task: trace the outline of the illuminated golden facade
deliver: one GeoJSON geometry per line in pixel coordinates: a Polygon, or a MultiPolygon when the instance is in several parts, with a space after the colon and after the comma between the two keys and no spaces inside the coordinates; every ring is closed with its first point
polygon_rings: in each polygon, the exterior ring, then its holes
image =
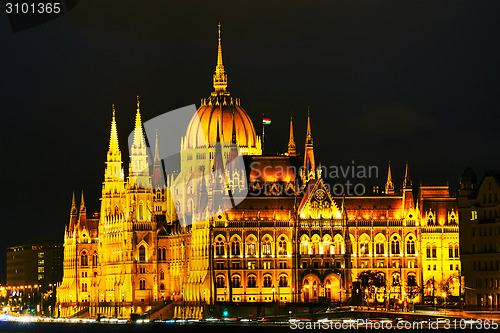
{"type": "MultiPolygon", "coordinates": [[[[156,313],[166,306],[164,301],[174,301],[173,317],[203,317],[203,304],[269,302],[349,302],[357,291],[352,288],[359,273],[368,270],[384,272],[387,287],[371,299],[409,300],[406,294],[408,285],[427,286],[432,279],[435,290],[457,272],[460,264],[458,250],[458,222],[455,199],[450,197],[447,187],[419,186],[416,197],[407,170],[402,190],[396,193],[389,166],[385,193],[359,197],[333,197],[323,179],[321,168],[316,166],[309,111],[304,156],[297,154],[291,120],[287,153],[270,156],[262,155],[261,138],[256,135],[254,125],[238,99],[227,92],[227,79],[222,62],[222,50],[219,30],[218,60],[213,80],[214,92],[201,105],[187,129],[186,135],[181,141],[181,170],[179,174],[164,177],[156,142],[153,166],[149,165],[138,101],[133,143],[130,156],[129,175],[125,180],[114,109],[99,215],[87,219],[83,197],[79,214],[73,199],[69,226],[65,233],[64,278],[57,291],[60,316],[95,316],[100,313],[118,317],[129,317],[133,313],[156,313]],[[223,167],[234,156],[234,144],[243,156],[246,171],[223,167]],[[221,198],[223,194],[242,201],[236,206],[229,206],[221,198]],[[218,186],[217,178],[231,180],[228,186],[218,186]],[[164,178],[168,187],[161,185],[164,178]]],[[[410,301],[417,302],[423,297],[420,290],[410,301]]]]}

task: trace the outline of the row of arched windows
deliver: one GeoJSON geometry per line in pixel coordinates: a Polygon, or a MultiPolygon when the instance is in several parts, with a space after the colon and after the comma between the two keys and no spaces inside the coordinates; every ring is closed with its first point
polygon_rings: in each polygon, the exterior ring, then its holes
{"type": "MultiPolygon", "coordinates": [[[[448,257],[451,258],[459,258],[459,245],[457,244],[455,245],[449,244],[448,249],[448,257]]],[[[437,258],[437,246],[428,244],[427,246],[426,244],[426,257],[429,258],[437,258]]]]}
{"type": "MultiPolygon", "coordinates": [[[[276,287],[273,283],[272,276],[271,274],[264,274],[262,281],[262,287],[267,288],[276,287]]],[[[241,280],[241,276],[238,274],[233,274],[231,277],[231,288],[241,288],[243,285],[241,280]]],[[[226,288],[226,278],[223,274],[216,275],[216,288],[226,288]]],[[[252,274],[247,276],[247,288],[257,288],[257,279],[256,275],[252,274]]],[[[277,283],[277,287],[288,287],[288,276],[285,274],[281,274],[277,283]]]]}
{"type": "MultiPolygon", "coordinates": [[[[246,255],[257,255],[258,246],[256,236],[251,235],[247,238],[247,242],[244,244],[245,248],[244,248],[246,255]]],[[[273,255],[273,244],[272,239],[268,234],[262,238],[261,247],[261,255],[273,255]]],[[[214,248],[215,250],[215,255],[220,256],[224,256],[226,253],[226,248],[228,244],[226,244],[225,239],[222,235],[218,235],[216,239],[214,248]]],[[[242,245],[241,241],[239,237],[232,237],[229,248],[231,255],[235,256],[239,256],[242,251],[242,245]]],[[[276,250],[278,255],[288,255],[288,244],[286,236],[279,236],[276,250]]]]}

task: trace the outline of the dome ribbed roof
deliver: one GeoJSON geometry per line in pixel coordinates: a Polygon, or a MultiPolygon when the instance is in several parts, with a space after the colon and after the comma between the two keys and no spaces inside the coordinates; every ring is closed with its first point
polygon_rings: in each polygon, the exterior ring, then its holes
{"type": "Polygon", "coordinates": [[[216,142],[217,138],[217,123],[219,121],[220,141],[230,143],[232,139],[233,127],[233,116],[237,142],[239,147],[257,148],[257,136],[252,121],[246,112],[239,104],[239,100],[235,98],[230,97],[228,93],[218,93],[211,96],[207,99],[202,100],[202,104],[193,117],[190,122],[186,133],[187,147],[188,149],[204,147],[208,144],[216,142]]]}

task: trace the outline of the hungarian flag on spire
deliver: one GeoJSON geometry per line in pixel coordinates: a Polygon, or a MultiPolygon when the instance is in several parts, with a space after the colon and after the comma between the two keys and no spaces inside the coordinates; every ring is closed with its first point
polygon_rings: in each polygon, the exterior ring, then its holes
{"type": "Polygon", "coordinates": [[[267,118],[263,118],[263,125],[267,125],[271,124],[271,119],[267,118]]]}

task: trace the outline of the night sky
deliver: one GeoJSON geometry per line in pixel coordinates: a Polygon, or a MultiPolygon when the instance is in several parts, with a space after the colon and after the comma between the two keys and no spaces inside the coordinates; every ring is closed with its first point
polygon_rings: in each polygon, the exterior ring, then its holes
{"type": "Polygon", "coordinates": [[[183,106],[200,103],[200,99],[210,95],[216,62],[217,24],[221,21],[224,64],[228,78],[228,90],[241,101],[260,134],[263,113],[273,121],[266,129],[266,151],[285,152],[287,146],[289,118],[293,112],[297,150],[303,152],[308,104],[310,108],[316,160],[327,166],[359,165],[380,167],[379,184],[384,185],[389,160],[397,189],[402,185],[405,161],[409,160],[412,182],[449,182],[452,192],[457,191],[460,174],[470,165],[481,179],[484,170],[500,168],[499,110],[500,106],[500,1],[247,1],[236,4],[232,1],[125,1],[94,1],[84,0],[60,17],[34,28],[13,32],[5,13],[0,13],[1,109],[3,195],[0,240],[0,281],[4,280],[5,247],[40,238],[63,240],[64,225],[68,223],[72,191],[79,197],[83,189],[89,213],[98,211],[111,119],[111,104],[115,103],[122,155],[127,156],[126,138],[133,128],[137,93],[140,97],[143,121],[183,106]]]}

